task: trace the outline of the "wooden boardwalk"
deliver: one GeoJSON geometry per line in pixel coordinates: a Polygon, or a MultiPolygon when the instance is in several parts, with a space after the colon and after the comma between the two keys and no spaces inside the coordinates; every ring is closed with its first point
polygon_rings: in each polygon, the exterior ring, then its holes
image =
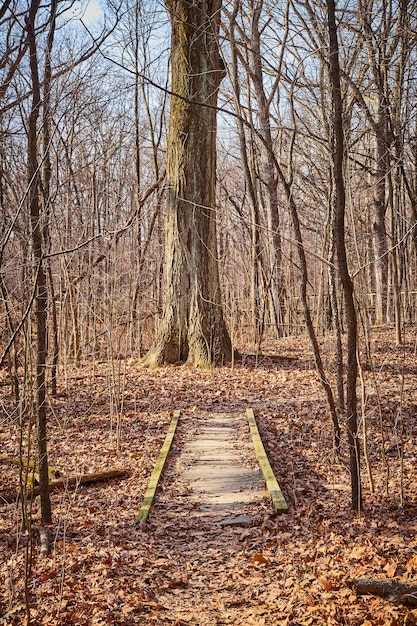
{"type": "MultiPolygon", "coordinates": [[[[177,456],[169,462],[171,474],[174,472],[182,486],[181,503],[181,512],[226,524],[242,523],[250,520],[250,511],[256,510],[258,504],[263,503],[269,498],[272,510],[279,514],[287,511],[287,505],[277,482],[263,446],[253,411],[248,409],[245,415],[222,413],[212,413],[198,419],[194,418],[187,425],[184,440],[178,448],[177,456]]],[[[137,521],[142,522],[147,519],[155,496],[160,478],[168,457],[180,416],[178,410],[172,419],[167,435],[149,482],[137,521]]]]}

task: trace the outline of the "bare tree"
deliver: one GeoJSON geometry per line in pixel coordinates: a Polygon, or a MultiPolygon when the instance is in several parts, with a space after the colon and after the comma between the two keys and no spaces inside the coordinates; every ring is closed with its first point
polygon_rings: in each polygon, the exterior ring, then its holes
{"type": "Polygon", "coordinates": [[[39,476],[42,523],[46,525],[52,523],[52,512],[49,491],[48,458],[47,447],[47,415],[46,384],[47,349],[47,307],[48,303],[47,286],[47,279],[44,262],[44,251],[41,208],[40,203],[40,171],[38,161],[37,134],[37,127],[41,100],[37,48],[35,29],[35,21],[40,4],[39,0],[32,0],[28,14],[26,24],[30,58],[31,85],[33,94],[28,126],[28,201],[30,216],[31,234],[34,262],[35,297],[36,313],[36,341],[37,345],[36,368],[36,397],[39,476]]]}
{"type": "Polygon", "coordinates": [[[224,73],[224,66],[220,56],[217,37],[219,27],[221,4],[218,0],[206,0],[197,4],[191,1],[167,0],[166,5],[171,17],[171,60],[172,72],[170,122],[167,150],[167,184],[168,202],[166,232],[165,273],[165,295],[163,317],[154,343],[145,361],[151,366],[183,360],[201,367],[208,367],[219,361],[232,359],[232,347],[223,316],[218,268],[215,197],[216,179],[216,107],[219,85],[224,73]]]}
{"type": "Polygon", "coordinates": [[[348,439],[349,443],[352,504],[352,510],[361,511],[360,456],[357,423],[357,398],[356,389],[358,369],[357,358],[357,322],[354,295],[353,283],[349,273],[345,241],[345,196],[344,169],[345,151],[343,121],[343,107],[341,89],[335,4],[334,0],[327,0],[329,43],[329,71],[333,117],[332,154],[333,202],[334,216],[334,239],[337,256],[339,273],[343,287],[346,315],[348,338],[346,401],[348,439]]]}

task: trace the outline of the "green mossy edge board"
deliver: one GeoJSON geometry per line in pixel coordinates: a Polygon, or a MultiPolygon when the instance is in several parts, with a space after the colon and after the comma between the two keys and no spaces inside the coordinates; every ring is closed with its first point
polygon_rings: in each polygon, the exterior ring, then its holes
{"type": "Polygon", "coordinates": [[[284,513],[288,511],[288,506],[282,493],[274,474],[265,451],[259,432],[253,410],[247,408],[246,413],[257,458],[265,480],[267,489],[270,495],[275,513],[284,513]]]}
{"type": "Polygon", "coordinates": [[[179,419],[180,415],[180,410],[176,410],[173,415],[170,425],[159,455],[151,475],[140,510],[136,519],[136,524],[147,520],[154,498],[160,477],[162,473],[167,457],[169,453],[179,419]]]}

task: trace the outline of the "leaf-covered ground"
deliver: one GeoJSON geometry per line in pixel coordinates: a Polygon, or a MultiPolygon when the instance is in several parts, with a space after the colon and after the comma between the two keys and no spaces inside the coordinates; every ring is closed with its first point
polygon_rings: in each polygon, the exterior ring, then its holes
{"type": "MultiPolygon", "coordinates": [[[[334,455],[330,420],[307,340],[299,338],[284,339],[264,347],[261,359],[246,356],[242,363],[206,372],[183,366],[171,366],[152,371],[141,368],[135,358],[120,362],[111,374],[107,363],[89,364],[69,370],[59,398],[52,400],[49,418],[49,462],[65,476],[121,468],[129,470],[128,478],[53,493],[52,553],[46,559],[40,556],[36,528],[39,523],[38,501],[28,508],[29,528],[22,526],[22,503],[0,504],[0,624],[22,625],[30,608],[31,624],[71,625],[195,624],[201,626],[228,625],[394,625],[417,623],[417,613],[372,596],[357,597],[348,584],[353,577],[392,578],[407,582],[414,581],[417,573],[416,424],[417,388],[416,337],[409,332],[404,346],[396,347],[390,332],[375,331],[372,336],[372,360],[361,354],[364,367],[364,398],[359,398],[359,415],[366,414],[369,460],[376,491],[372,495],[366,469],[363,463],[364,513],[359,519],[351,514],[346,443],[339,459],[334,455]],[[290,508],[289,513],[275,518],[266,499],[255,511],[252,525],[225,527],[205,521],[181,505],[181,487],[169,462],[148,524],[137,526],[134,522],[153,466],[163,442],[173,409],[180,408],[185,418],[179,425],[173,455],[180,455],[189,420],[198,421],[206,411],[240,413],[250,406],[255,412],[265,447],[290,508]],[[113,413],[116,399],[123,397],[120,420],[113,413]]],[[[29,435],[26,423],[22,432],[7,398],[8,387],[2,385],[1,454],[17,457],[21,444],[26,449],[29,435]]],[[[1,492],[11,494],[18,489],[18,469],[1,464],[1,492]]],[[[332,341],[326,338],[321,341],[328,367],[334,376],[332,341]]]]}

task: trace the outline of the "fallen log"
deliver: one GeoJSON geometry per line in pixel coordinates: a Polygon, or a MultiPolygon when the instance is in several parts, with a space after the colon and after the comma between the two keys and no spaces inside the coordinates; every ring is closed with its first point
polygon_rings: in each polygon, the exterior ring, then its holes
{"type": "MultiPolygon", "coordinates": [[[[124,477],[129,474],[127,470],[111,470],[94,474],[77,475],[70,477],[63,478],[49,482],[49,492],[53,492],[57,490],[75,486],[91,484],[97,482],[106,481],[111,479],[124,477]]],[[[2,494],[0,497],[0,502],[10,503],[15,502],[18,498],[20,494],[2,494]]],[[[28,488],[27,493],[27,498],[33,498],[39,495],[40,491],[39,485],[32,488],[28,488]]]]}
{"type": "Polygon", "coordinates": [[[401,604],[410,607],[417,607],[417,584],[410,584],[404,583],[391,579],[353,579],[350,583],[350,587],[359,595],[376,595],[386,599],[394,604],[401,604]]]}

